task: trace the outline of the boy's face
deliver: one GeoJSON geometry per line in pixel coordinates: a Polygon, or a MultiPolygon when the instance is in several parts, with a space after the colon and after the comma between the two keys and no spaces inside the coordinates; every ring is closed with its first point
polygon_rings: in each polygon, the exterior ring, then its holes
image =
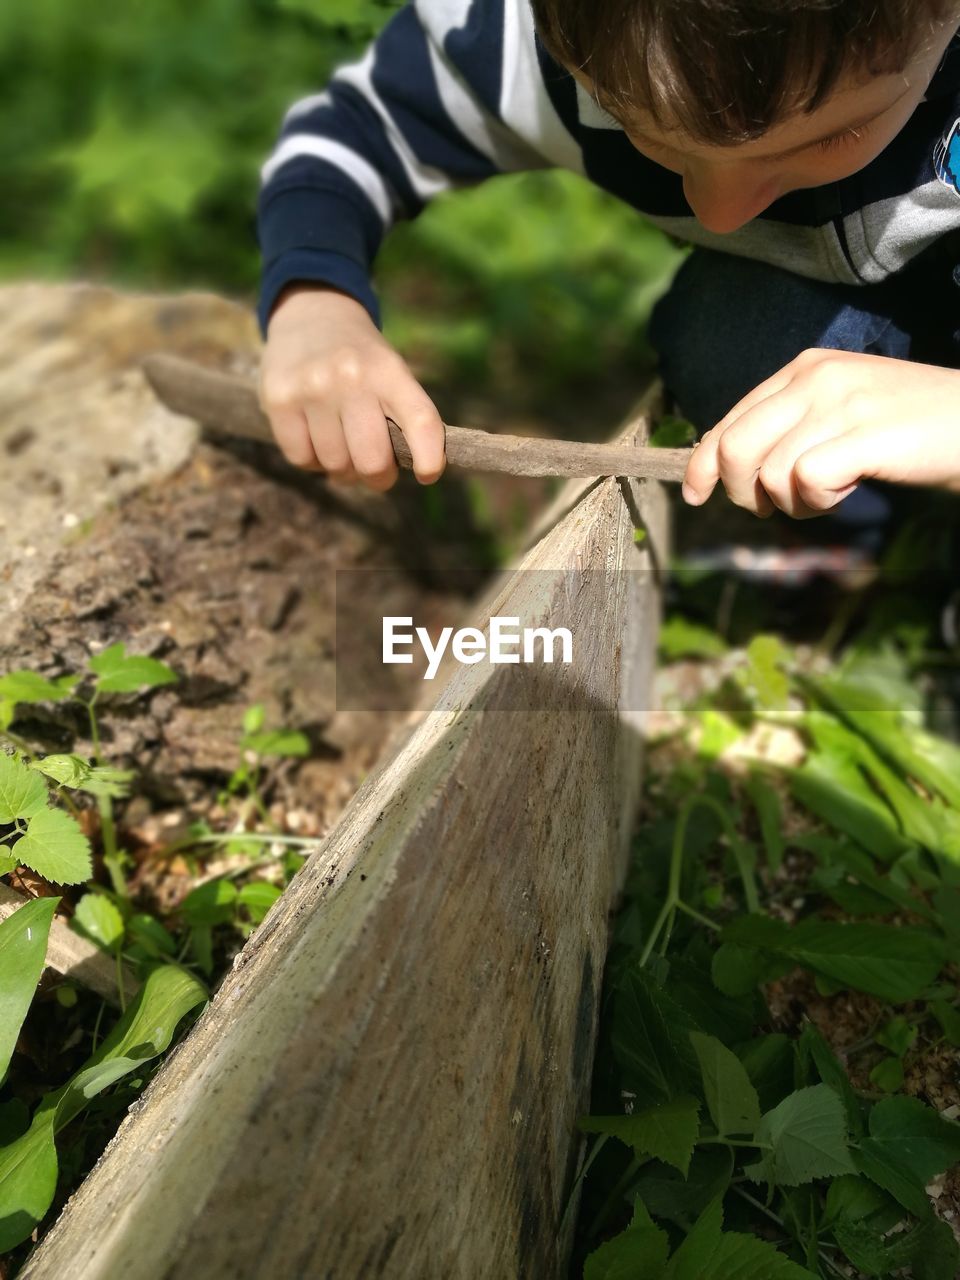
{"type": "MultiPolygon", "coordinates": [[[[820,107],[809,114],[800,114],[772,128],[760,138],[733,146],[713,146],[691,141],[681,132],[657,128],[649,116],[637,113],[624,125],[628,138],[641,153],[682,177],[685,197],[698,220],[706,229],[719,233],[734,232],[788,192],[823,185],[847,177],[870,163],[895,137],[918,106],[956,28],[956,19],[938,25],[930,41],[900,73],[863,79],[846,76],[820,107]]],[[[592,82],[580,70],[567,68],[592,97],[592,82]]]]}

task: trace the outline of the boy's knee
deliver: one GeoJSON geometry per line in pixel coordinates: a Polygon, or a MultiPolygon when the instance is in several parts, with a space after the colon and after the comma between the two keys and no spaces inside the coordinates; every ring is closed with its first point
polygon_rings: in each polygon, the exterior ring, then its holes
{"type": "Polygon", "coordinates": [[[909,340],[882,311],[870,306],[880,300],[872,290],[830,285],[806,279],[766,264],[711,250],[696,249],[680,269],[668,293],[655,305],[648,335],[659,357],[661,377],[681,413],[701,432],[709,429],[749,392],[809,347],[824,347],[906,357],[909,340]]]}

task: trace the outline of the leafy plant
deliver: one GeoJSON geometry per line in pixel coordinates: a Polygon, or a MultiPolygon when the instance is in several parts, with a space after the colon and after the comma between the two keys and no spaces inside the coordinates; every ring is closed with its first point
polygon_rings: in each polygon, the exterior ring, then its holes
{"type": "MultiPolygon", "coordinates": [[[[55,1137],[101,1092],[166,1050],[181,1019],[206,999],[206,990],[195,978],[177,967],[166,965],[152,971],[128,1009],[98,1049],[66,1084],[43,1097],[24,1132],[0,1147],[0,1251],[10,1249],[26,1239],[51,1206],[56,1188],[58,1167],[55,1137]]],[[[4,928],[34,904],[27,904],[0,928],[4,928]]]]}
{"type": "Polygon", "coordinates": [[[960,811],[953,786],[956,749],[925,731],[915,710],[890,701],[891,668],[850,662],[838,677],[813,675],[781,640],[760,636],[740,655],[725,655],[732,676],[692,717],[696,753],[682,761],[670,746],[671,772],[657,778],[657,796],[667,810],[641,833],[610,955],[592,1113],[579,1119],[580,1130],[597,1136],[581,1170],[585,1211],[578,1232],[586,1280],[643,1275],[663,1280],[685,1277],[839,1277],[851,1263],[865,1276],[952,1280],[960,1268],[960,1252],[949,1226],[937,1218],[925,1188],[940,1174],[960,1164],[960,1126],[916,1098],[903,1096],[904,1066],[940,1035],[960,1043],[960,1011],[950,966],[960,959],[960,882],[951,835],[960,811]],[[841,1061],[810,1021],[792,1038],[777,1028],[764,996],[800,970],[825,998],[857,991],[879,1011],[871,1033],[841,1061]],[[807,750],[802,764],[774,765],[749,743],[767,723],[794,728],[807,750]],[[786,864],[800,851],[813,864],[803,881],[786,864]],[[727,778],[718,771],[733,746],[740,767],[727,778]],[[749,825],[759,826],[765,860],[759,864],[749,825]],[[806,830],[797,828],[797,803],[813,811],[806,830]],[[850,1073],[859,1053],[872,1054],[874,1066],[850,1073]]]}
{"type": "MultiPolygon", "coordinates": [[[[31,671],[13,671],[0,679],[0,734],[13,750],[0,750],[0,824],[7,829],[0,850],[0,876],[23,866],[56,885],[86,885],[73,904],[69,927],[115,960],[121,1016],[115,1027],[65,1083],[43,1096],[31,1115],[19,1095],[0,1105],[0,1253],[24,1241],[50,1208],[58,1178],[57,1139],[86,1107],[109,1108],[120,1081],[129,1095],[145,1083],[148,1064],[166,1050],[181,1019],[207,998],[206,985],[179,963],[186,957],[206,976],[214,973],[213,931],[221,923],[245,937],[262,921],[283,890],[261,879],[237,885],[231,877],[252,873],[266,860],[249,858],[263,843],[302,846],[312,842],[280,833],[212,832],[206,826],[188,832],[187,844],[215,843],[248,856],[233,873],[205,882],[188,894],[180,907],[180,938],[151,913],[134,908],[125,879],[130,857],[118,846],[112,802],[127,796],[134,773],[113,767],[102,758],[100,714],[108,698],[130,696],[175,681],[175,672],[157,660],[127,654],[121,643],[93,655],[84,672],[51,681],[31,671]],[[21,733],[30,731],[29,705],[43,702],[81,704],[90,728],[91,758],[77,753],[35,754],[21,733]],[[100,841],[111,886],[94,881],[91,839],[84,833],[79,792],[92,797],[100,816],[100,841]],[[124,986],[127,964],[132,964],[143,984],[128,1006],[124,986]]],[[[0,1084],[9,1066],[44,965],[49,929],[59,897],[40,897],[25,903],[0,924],[0,1084]]],[[[226,794],[239,790],[267,817],[262,793],[264,761],[307,754],[308,740],[295,730],[266,730],[261,706],[247,710],[240,747],[243,758],[226,794]]],[[[56,989],[57,1004],[77,1019],[73,1036],[97,1041],[104,1004],[86,1027],[75,986],[63,984],[56,989]]],[[[292,876],[301,859],[285,850],[282,866],[292,876]]],[[[70,1141],[70,1177],[80,1176],[75,1168],[78,1138],[70,1141]]]]}

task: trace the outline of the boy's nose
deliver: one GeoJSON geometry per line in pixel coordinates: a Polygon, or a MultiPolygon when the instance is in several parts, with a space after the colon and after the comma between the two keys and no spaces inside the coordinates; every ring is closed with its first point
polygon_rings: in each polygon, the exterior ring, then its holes
{"type": "Polygon", "coordinates": [[[697,219],[707,230],[722,234],[735,231],[765,210],[778,196],[775,181],[769,178],[758,179],[733,171],[725,174],[685,173],[683,179],[685,197],[697,219]]]}

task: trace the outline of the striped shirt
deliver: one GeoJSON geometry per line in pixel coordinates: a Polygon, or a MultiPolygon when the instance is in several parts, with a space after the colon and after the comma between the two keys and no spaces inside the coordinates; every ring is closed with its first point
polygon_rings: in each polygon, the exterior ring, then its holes
{"type": "Polygon", "coordinates": [[[960,31],[954,36],[922,102],[895,138],[869,165],[847,179],[784,195],[739,230],[721,236],[700,226],[684,198],[681,177],[638,152],[621,127],[544,48],[535,33],[528,0],[413,0],[395,14],[359,60],[336,68],[325,90],[295,103],[285,117],[276,147],[264,165],[257,210],[262,272],[258,317],[263,331],[280,290],[296,281],[327,283],[353,296],[381,323],[369,273],[380,243],[396,220],[413,218],[435,194],[472,185],[496,174],[548,167],[570,169],[624,200],[648,220],[684,241],[771,263],[813,279],[851,284],[877,284],[960,224],[960,31]]]}

